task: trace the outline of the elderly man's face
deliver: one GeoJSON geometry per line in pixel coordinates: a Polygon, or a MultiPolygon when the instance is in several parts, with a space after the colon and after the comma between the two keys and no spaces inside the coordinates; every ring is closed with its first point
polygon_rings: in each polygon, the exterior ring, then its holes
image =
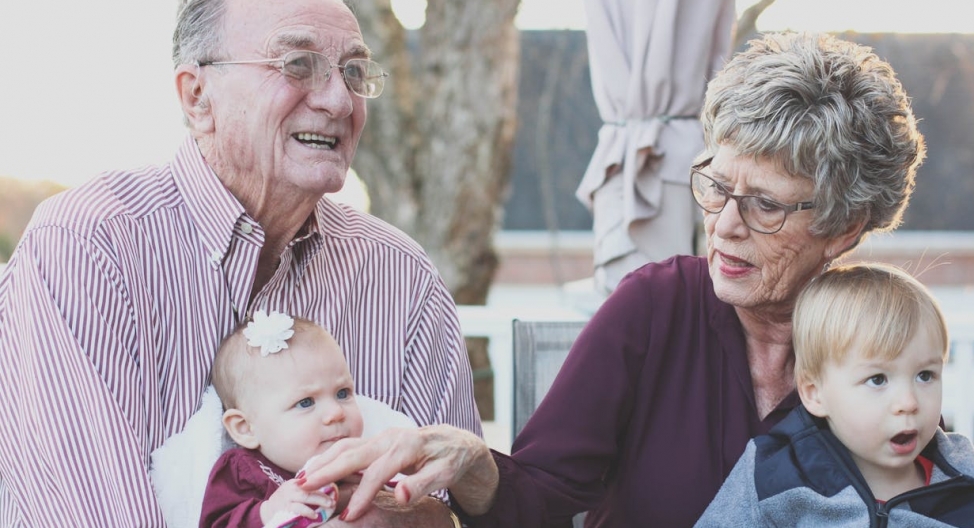
{"type": "MultiPolygon", "coordinates": [[[[208,148],[203,150],[207,160],[234,193],[266,198],[270,191],[308,193],[313,197],[342,188],[366,120],[366,101],[348,89],[339,70],[332,68],[330,79],[321,88],[312,90],[298,87],[280,72],[279,63],[213,66],[207,68],[205,95],[213,119],[208,148]]],[[[223,45],[225,55],[218,60],[233,61],[279,58],[291,50],[308,50],[323,53],[333,65],[342,65],[350,58],[364,58],[369,56],[356,19],[340,0],[289,0],[285,2],[258,0],[227,0],[223,45]]]]}

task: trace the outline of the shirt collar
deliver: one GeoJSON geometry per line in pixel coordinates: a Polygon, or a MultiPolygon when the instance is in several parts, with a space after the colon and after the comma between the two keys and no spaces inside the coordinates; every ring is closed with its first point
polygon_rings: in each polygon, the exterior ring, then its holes
{"type": "Polygon", "coordinates": [[[177,152],[173,164],[173,175],[175,183],[184,199],[192,220],[198,231],[207,258],[213,265],[219,265],[228,249],[235,226],[240,222],[253,223],[238,200],[226,188],[204,159],[193,137],[187,137],[177,152]]]}

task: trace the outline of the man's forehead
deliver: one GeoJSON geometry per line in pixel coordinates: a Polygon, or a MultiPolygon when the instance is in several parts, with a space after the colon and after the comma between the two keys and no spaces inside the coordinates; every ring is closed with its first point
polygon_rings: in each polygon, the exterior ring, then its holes
{"type": "Polygon", "coordinates": [[[235,40],[252,43],[249,47],[257,46],[268,52],[301,49],[316,51],[332,50],[344,56],[368,54],[357,20],[352,12],[339,0],[291,0],[279,2],[267,2],[263,0],[229,0],[226,20],[229,43],[235,40]]]}
{"type": "Polygon", "coordinates": [[[271,51],[284,52],[296,49],[317,51],[329,56],[334,55],[341,57],[370,57],[370,51],[363,41],[360,35],[344,35],[340,37],[336,35],[318,34],[320,32],[306,31],[283,31],[274,35],[268,46],[271,51]]]}

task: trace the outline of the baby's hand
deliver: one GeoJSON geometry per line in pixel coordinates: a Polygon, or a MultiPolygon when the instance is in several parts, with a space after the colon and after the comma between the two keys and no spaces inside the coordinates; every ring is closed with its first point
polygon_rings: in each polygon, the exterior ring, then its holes
{"type": "MultiPolygon", "coordinates": [[[[268,500],[263,502],[260,507],[261,520],[265,526],[275,527],[282,526],[291,526],[297,518],[305,518],[315,522],[325,522],[335,510],[337,501],[337,489],[333,486],[326,486],[320,490],[311,492],[303,491],[293,479],[282,484],[278,490],[274,492],[268,500]]],[[[309,526],[306,521],[300,525],[309,526]]]]}

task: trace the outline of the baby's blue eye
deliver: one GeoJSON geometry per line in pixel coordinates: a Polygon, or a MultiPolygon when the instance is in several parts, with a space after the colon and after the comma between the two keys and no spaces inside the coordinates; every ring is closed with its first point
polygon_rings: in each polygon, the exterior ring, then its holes
{"type": "Polygon", "coordinates": [[[340,389],[337,393],[336,395],[339,400],[343,400],[349,398],[351,395],[351,391],[348,389],[340,389]]]}
{"type": "Polygon", "coordinates": [[[302,408],[307,408],[313,406],[315,402],[313,398],[308,397],[299,401],[296,405],[297,407],[302,408]]]}
{"type": "Polygon", "coordinates": [[[935,375],[932,371],[922,371],[917,375],[917,379],[923,382],[928,382],[934,379],[935,375]]]}

